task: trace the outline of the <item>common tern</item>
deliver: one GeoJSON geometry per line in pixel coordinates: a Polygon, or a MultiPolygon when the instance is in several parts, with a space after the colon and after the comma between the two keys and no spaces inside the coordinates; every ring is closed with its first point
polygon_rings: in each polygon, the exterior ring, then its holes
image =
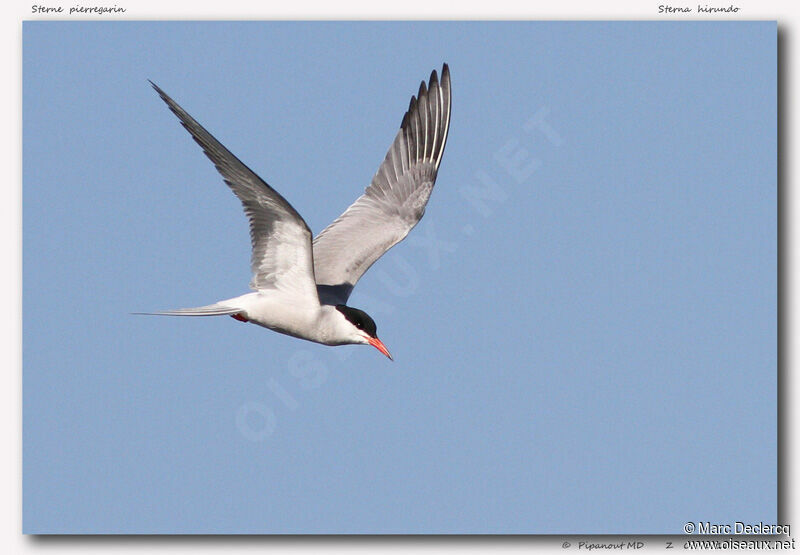
{"type": "Polygon", "coordinates": [[[412,97],[394,141],[364,194],[313,240],[310,228],[296,210],[277,192],[236,157],[152,81],[151,85],[212,162],[227,184],[239,199],[249,220],[252,248],[250,293],[204,306],[144,314],[179,316],[214,316],[225,315],[295,337],[327,345],[364,344],[373,346],[392,360],[389,350],[377,336],[375,321],[365,312],[345,304],[360,277],[388,250],[403,239],[422,217],[436,179],[449,129],[451,98],[450,72],[444,63],[440,81],[434,69],[427,85],[423,81],[416,96],[412,97]]]}

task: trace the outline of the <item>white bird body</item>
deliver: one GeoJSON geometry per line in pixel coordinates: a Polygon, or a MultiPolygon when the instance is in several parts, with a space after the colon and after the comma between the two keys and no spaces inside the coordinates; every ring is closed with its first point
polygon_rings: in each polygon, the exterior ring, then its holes
{"type": "MultiPolygon", "coordinates": [[[[257,291],[226,300],[198,309],[187,309],[195,311],[204,308],[220,307],[220,314],[229,314],[242,321],[250,322],[277,332],[331,346],[358,343],[369,343],[361,340],[361,335],[352,333],[353,327],[345,317],[333,305],[299,306],[287,304],[283,296],[270,291],[257,291]]],[[[185,308],[171,312],[176,315],[185,308]]]]}
{"type": "Polygon", "coordinates": [[[434,185],[449,129],[451,95],[449,69],[445,63],[440,84],[436,72],[432,72],[428,87],[422,82],[417,96],[413,97],[394,141],[365,193],[314,239],[307,224],[287,201],[239,160],[155,84],[151,84],[212,162],[241,203],[249,220],[252,247],[251,268],[253,275],[250,285],[254,292],[206,306],[150,313],[175,316],[211,316],[226,315],[295,337],[327,345],[371,344],[391,359],[389,352],[377,337],[375,323],[366,313],[345,304],[358,280],[377,259],[406,236],[422,217],[434,185]]]}

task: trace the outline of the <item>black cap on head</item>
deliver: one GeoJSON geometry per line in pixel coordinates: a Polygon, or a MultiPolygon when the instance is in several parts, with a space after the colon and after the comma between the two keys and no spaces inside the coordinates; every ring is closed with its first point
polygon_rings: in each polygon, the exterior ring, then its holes
{"type": "Polygon", "coordinates": [[[371,337],[376,337],[376,325],[372,318],[364,311],[341,304],[334,307],[344,315],[346,319],[352,323],[357,328],[364,331],[366,333],[371,337]]]}

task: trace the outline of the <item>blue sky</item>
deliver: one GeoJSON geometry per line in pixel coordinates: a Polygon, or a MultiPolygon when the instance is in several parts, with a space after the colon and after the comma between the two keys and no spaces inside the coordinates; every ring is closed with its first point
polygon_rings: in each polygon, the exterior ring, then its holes
{"type": "Polygon", "coordinates": [[[777,519],[776,392],[776,23],[298,23],[25,22],[23,35],[24,531],[30,533],[325,533],[680,533],[686,520],[772,522],[777,519]],[[146,81],[151,78],[290,202],[318,233],[363,191],[391,143],[411,94],[446,60],[454,79],[451,133],[433,195],[421,225],[366,273],[349,302],[373,315],[395,363],[369,347],[321,347],[226,318],[183,319],[131,316],[130,312],[206,304],[246,292],[250,276],[247,225],[237,200],[146,81]]]}

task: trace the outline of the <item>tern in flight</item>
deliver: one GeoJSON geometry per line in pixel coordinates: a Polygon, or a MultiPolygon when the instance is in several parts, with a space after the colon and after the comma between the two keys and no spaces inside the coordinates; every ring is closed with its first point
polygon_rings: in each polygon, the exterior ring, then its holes
{"type": "Polygon", "coordinates": [[[284,334],[327,345],[364,344],[373,346],[392,360],[389,351],[377,336],[375,321],[364,311],[345,305],[358,280],[378,258],[403,239],[422,217],[433,188],[447,139],[450,118],[451,92],[449,69],[446,63],[442,68],[441,81],[434,70],[427,85],[422,81],[417,95],[412,97],[394,141],[364,194],[314,239],[306,222],[285,199],[228,150],[152,81],[153,87],[208,157],[241,203],[249,221],[252,247],[250,287],[254,292],[201,307],[180,309],[148,314],[180,316],[209,316],[228,315],[240,321],[256,324],[284,334]]]}

